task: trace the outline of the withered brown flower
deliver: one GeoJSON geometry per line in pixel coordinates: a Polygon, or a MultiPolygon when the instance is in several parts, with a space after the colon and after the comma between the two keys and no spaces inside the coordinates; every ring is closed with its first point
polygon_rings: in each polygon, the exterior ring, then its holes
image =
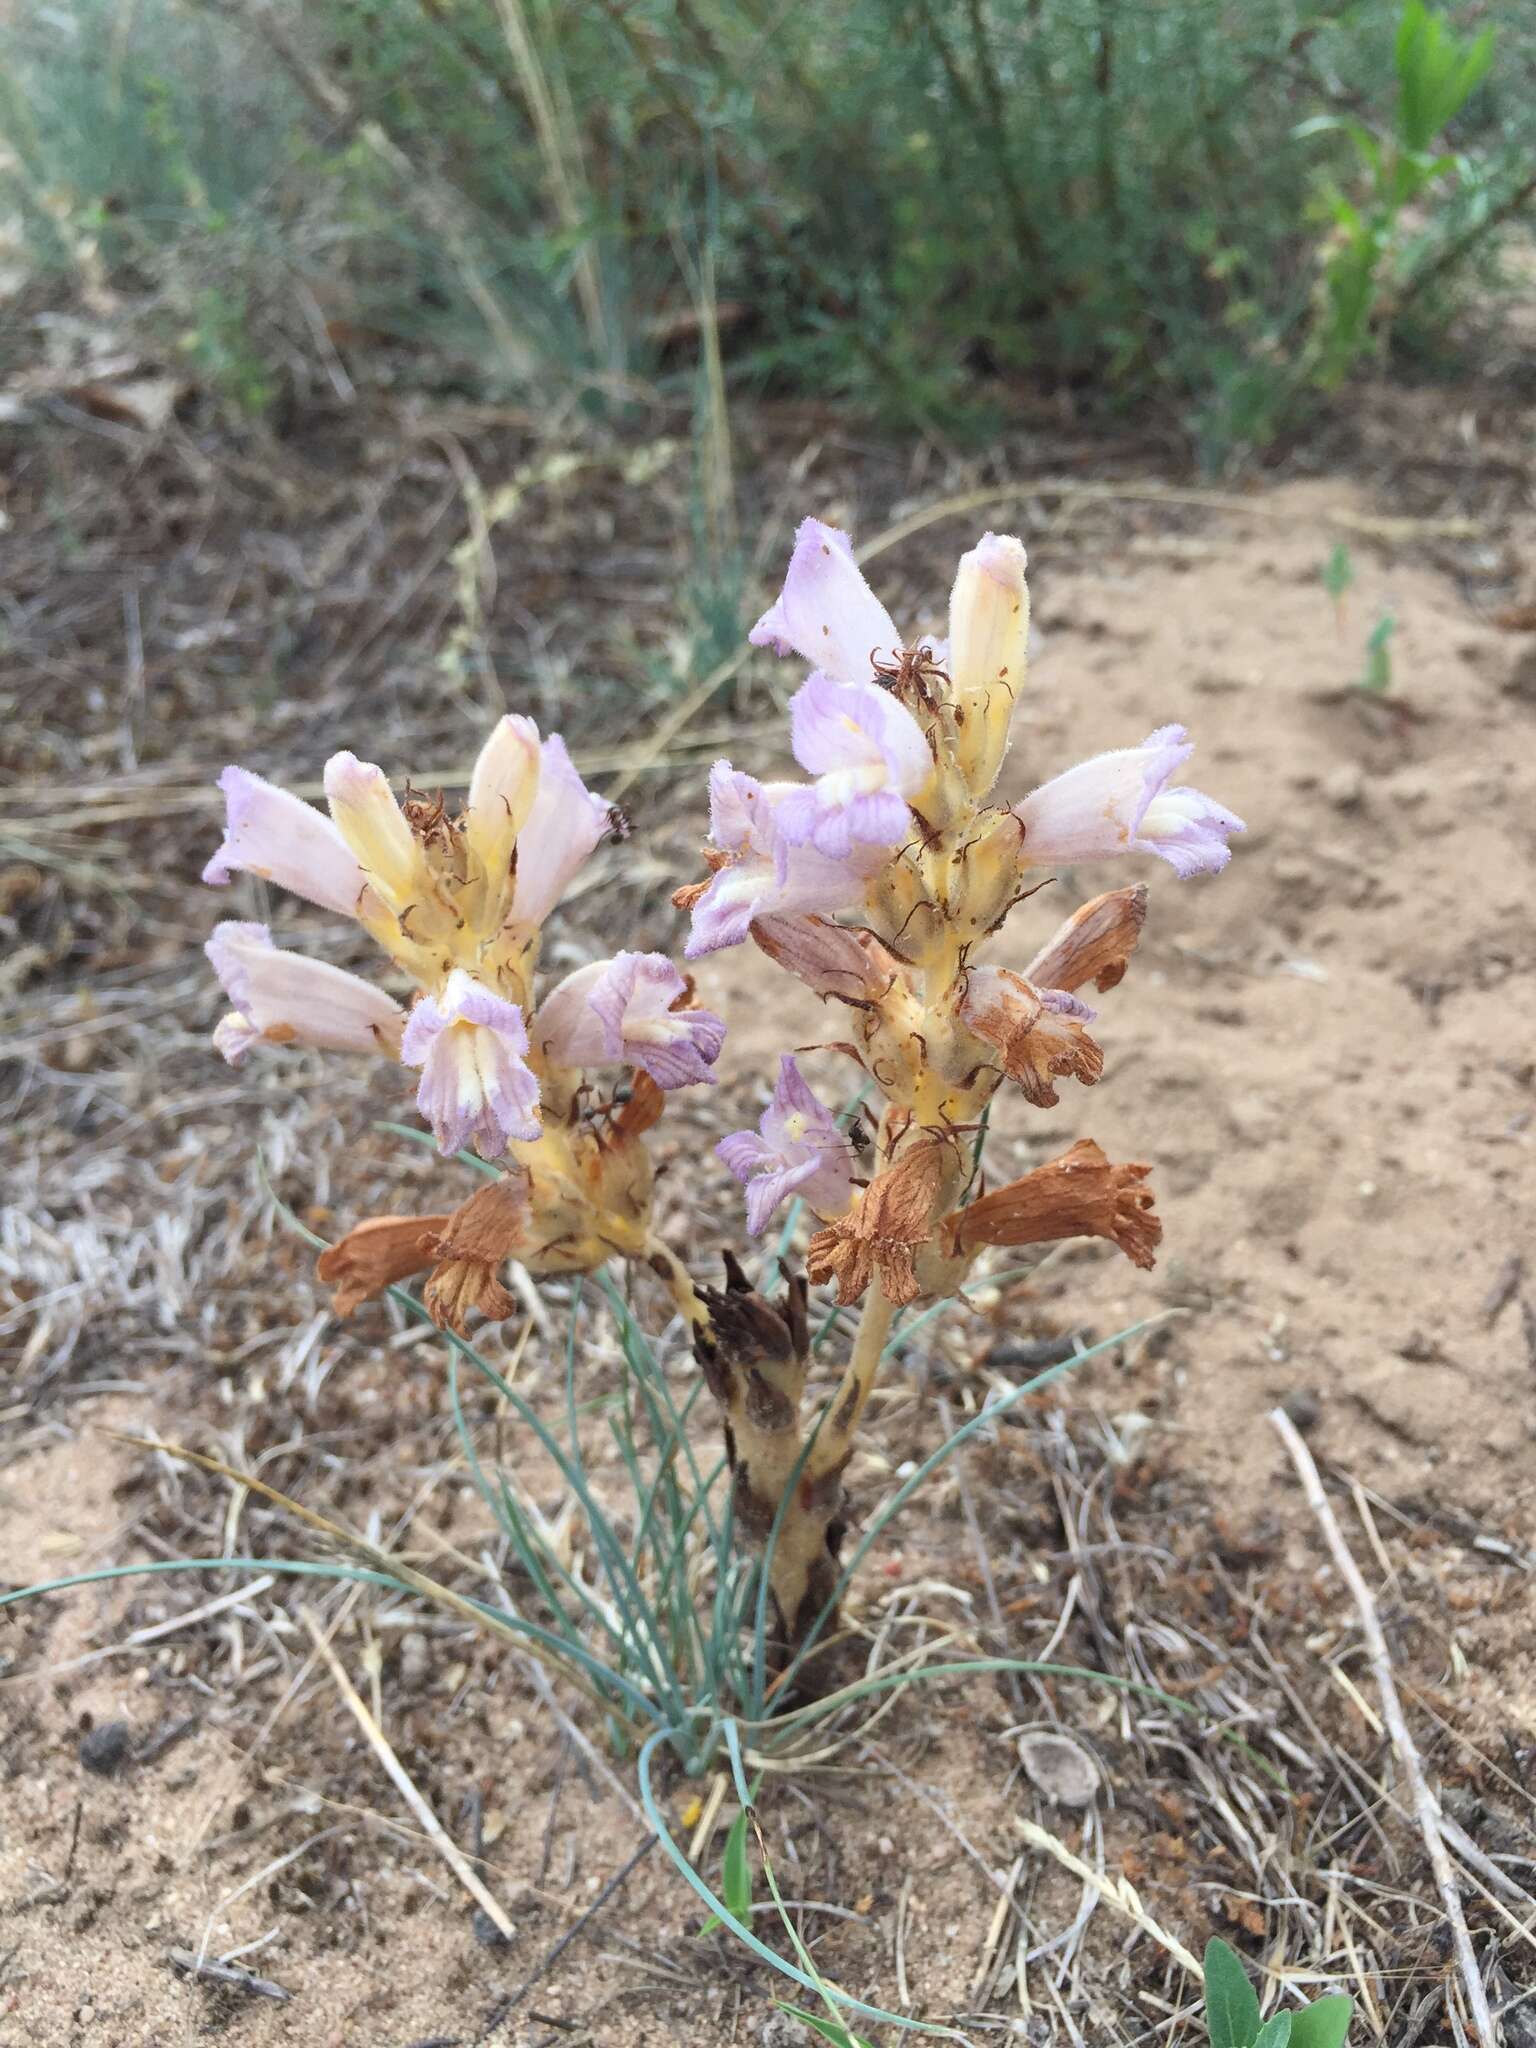
{"type": "Polygon", "coordinates": [[[1162,1233],[1151,1190],[1144,1185],[1152,1169],[1140,1163],[1113,1165],[1093,1140],[1080,1140],[1061,1156],[942,1219],[942,1248],[953,1258],[982,1245],[1018,1245],[1049,1242],[1084,1235],[1111,1239],[1137,1266],[1151,1270],[1162,1233]]]}
{"type": "Polygon", "coordinates": [[[1100,993],[1110,990],[1122,979],[1139,940],[1146,913],[1148,892],[1145,885],[1139,884],[1100,895],[1080,907],[1063,925],[1025,970],[1026,978],[1038,988],[1074,991],[1092,979],[1100,993]]]}
{"type": "Polygon", "coordinates": [[[772,914],[753,920],[750,937],[768,957],[806,983],[817,995],[836,997],[859,1007],[880,1001],[899,973],[897,961],[873,934],[843,927],[825,918],[807,914],[772,914]]]}
{"type": "Polygon", "coordinates": [[[523,1245],[528,1208],[528,1176],[523,1172],[505,1174],[481,1188],[447,1219],[434,1247],[438,1258],[423,1293],[423,1302],[437,1327],[450,1327],[463,1335],[470,1309],[477,1309],[490,1320],[499,1321],[513,1313],[515,1300],[497,1279],[499,1267],[523,1245]]]}
{"type": "Polygon", "coordinates": [[[814,1233],[808,1248],[808,1271],[813,1283],[837,1280],[840,1304],[847,1305],[859,1299],[876,1273],[887,1298],[899,1307],[913,1300],[920,1290],[915,1265],[915,1252],[934,1237],[933,1210],[944,1175],[946,1147],[943,1140],[930,1140],[911,1147],[890,1167],[874,1178],[847,1214],[814,1233]]]}
{"type": "Polygon", "coordinates": [[[316,1269],[318,1278],[333,1289],[333,1313],[346,1318],[361,1304],[431,1264],[440,1235],[451,1219],[445,1214],[418,1216],[384,1216],[365,1219],[319,1256],[316,1269]]]}
{"type": "Polygon", "coordinates": [[[1006,969],[984,967],[970,972],[961,1002],[961,1014],[968,1029],[997,1049],[1004,1070],[1036,1107],[1053,1107],[1060,1100],[1052,1080],[1069,1075],[1090,1086],[1102,1075],[1105,1055],[1087,1031],[1083,1018],[1072,1013],[1077,1000],[1059,991],[1039,989],[1023,976],[1006,969]]]}

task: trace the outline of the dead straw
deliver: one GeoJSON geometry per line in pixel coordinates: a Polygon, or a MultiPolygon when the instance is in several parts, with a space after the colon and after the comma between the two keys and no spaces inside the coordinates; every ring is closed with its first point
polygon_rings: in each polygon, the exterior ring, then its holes
{"type": "Polygon", "coordinates": [[[1451,1932],[1469,2013],[1481,2048],[1497,2048],[1498,2037],[1463,1912],[1459,1890],[1444,1839],[1440,1803],[1427,1782],[1420,1756],[1404,1717],[1387,1645],[1372,1595],[1343,1536],[1306,1443],[1283,1409],[1275,1408],[1269,1417],[1294,1463],[1307,1500],[1323,1532],[1339,1572],[1355,1602],[1389,1737],[1411,1791],[1415,1814],[1451,1932]]]}
{"type": "Polygon", "coordinates": [[[407,1772],[376,1719],[351,1682],[311,1609],[301,1608],[300,1616],[344,1703],[352,1713],[377,1758],[448,1867],[509,1943],[515,1938],[515,1928],[508,1915],[451,1838],[407,1772]]]}

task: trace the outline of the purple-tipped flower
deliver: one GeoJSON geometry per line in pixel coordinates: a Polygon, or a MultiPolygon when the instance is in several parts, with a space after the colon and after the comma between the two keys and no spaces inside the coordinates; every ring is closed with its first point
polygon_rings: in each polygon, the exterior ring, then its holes
{"type": "Polygon", "coordinates": [[[440,1151],[447,1157],[472,1142],[483,1158],[497,1157],[511,1140],[534,1140],[540,1136],[538,1080],[525,1063],[530,1043],[520,1008],[480,985],[463,969],[454,969],[439,997],[423,997],[411,1012],[403,1034],[401,1057],[405,1064],[422,1069],[417,1108],[432,1127],[440,1151]]]}
{"type": "Polygon", "coordinates": [[[782,1055],[776,1088],[755,1132],[739,1131],[718,1142],[716,1154],[744,1186],[749,1232],[760,1236],[778,1204],[797,1192],[823,1221],[841,1215],[851,1201],[854,1154],[848,1139],[802,1077],[793,1055],[782,1055]]]}
{"type": "Polygon", "coordinates": [[[620,1062],[643,1069],[663,1090],[715,1081],[711,1069],[724,1041],[725,1025],[710,1011],[676,1006],[689,987],[676,966],[662,955],[622,952],[609,961],[594,963],[565,978],[549,995],[533,1020],[532,1039],[554,1063],[577,1067],[620,1062]]]}
{"type": "Polygon", "coordinates": [[[340,968],[277,948],[266,925],[223,921],[206,943],[205,951],[235,1009],[216,1026],[214,1044],[230,1065],[239,1066],[254,1043],[299,1044],[345,1051],[397,1053],[406,1016],[400,1005],[372,984],[340,968]]]}
{"type": "Polygon", "coordinates": [[[612,824],[611,808],[583,783],[559,734],[541,742],[537,788],[516,846],[517,861],[510,922],[520,932],[536,931],[548,917],[571,881],[612,824]]]}
{"type": "Polygon", "coordinates": [[[1128,852],[1152,853],[1167,861],[1181,877],[1221,870],[1229,860],[1228,836],[1245,828],[1239,818],[1194,788],[1167,786],[1194,751],[1182,726],[1170,725],[1153,732],[1141,746],[1108,752],[1075,766],[1037,789],[1013,809],[1024,829],[1022,860],[1030,866],[1097,860],[1128,852]]]}
{"type": "Polygon", "coordinates": [[[900,701],[871,682],[844,683],[819,670],[809,678],[791,701],[792,743],[797,761],[816,781],[808,787],[793,787],[776,803],[775,818],[782,846],[810,845],[831,860],[846,859],[856,844],[890,847],[909,837],[913,829],[908,802],[932,776],[934,762],[920,725],[900,701]]]}
{"type": "Polygon", "coordinates": [[[219,786],[227,802],[224,840],[203,870],[202,881],[213,886],[227,886],[236,870],[251,872],[321,906],[347,916],[357,916],[368,882],[361,865],[334,824],[314,807],[243,768],[231,764],[219,776],[219,786]]]}
{"type": "Polygon", "coordinates": [[[787,783],[763,784],[722,760],[714,765],[710,779],[710,829],[715,871],[691,904],[692,925],[685,956],[693,958],[745,941],[754,918],[776,913],[835,913],[861,902],[870,874],[886,860],[885,850],[855,844],[845,859],[830,858],[811,845],[786,842],[777,824],[778,809],[800,786],[787,783]]]}
{"type": "Polygon", "coordinates": [[[751,630],[751,643],[783,655],[797,651],[815,668],[842,682],[868,681],[876,661],[889,664],[902,644],[893,623],[857,568],[848,534],[809,517],[799,527],[781,595],[751,630]]]}

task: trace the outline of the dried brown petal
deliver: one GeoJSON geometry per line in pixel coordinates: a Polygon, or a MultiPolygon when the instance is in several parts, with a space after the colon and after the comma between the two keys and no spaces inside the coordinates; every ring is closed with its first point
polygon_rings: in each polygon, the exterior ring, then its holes
{"type": "Polygon", "coordinates": [[[501,1321],[511,1315],[517,1306],[513,1296],[496,1280],[494,1268],[479,1261],[456,1259],[437,1263],[423,1291],[423,1303],[437,1328],[451,1328],[462,1336],[466,1333],[469,1311],[477,1309],[490,1321],[501,1321]]]}
{"type": "Polygon", "coordinates": [[[910,1147],[895,1164],[874,1178],[848,1213],[813,1235],[808,1250],[809,1277],[818,1284],[836,1279],[843,1306],[857,1300],[877,1272],[886,1297],[898,1306],[912,1301],[920,1291],[915,1266],[915,1252],[933,1237],[933,1208],[943,1180],[946,1147],[936,1140],[910,1147]]]}
{"type": "Polygon", "coordinates": [[[856,1005],[878,1002],[900,972],[896,961],[872,934],[853,931],[816,915],[771,915],[754,920],[750,934],[763,952],[822,996],[836,997],[856,1005]]]}
{"type": "MultiPolygon", "coordinates": [[[[674,907],[681,911],[690,912],[709,887],[709,880],[683,885],[674,891],[670,899],[674,907]]],[[[704,862],[711,879],[724,868],[731,865],[736,856],[726,851],[706,845],[702,850],[704,862]]]]}
{"type": "Polygon", "coordinates": [[[513,1312],[516,1302],[496,1278],[503,1261],[525,1247],[529,1197],[529,1177],[522,1171],[502,1175],[481,1188],[448,1218],[436,1242],[437,1262],[423,1292],[424,1305],[438,1327],[451,1327],[463,1335],[469,1310],[478,1309],[490,1320],[502,1320],[513,1312]]]}
{"type": "Polygon", "coordinates": [[[1053,988],[1072,992],[1092,980],[1100,993],[1111,989],[1122,979],[1139,939],[1147,908],[1147,886],[1140,884],[1103,894],[1082,906],[1069,918],[1025,970],[1026,977],[1038,988],[1053,988]]]}
{"type": "Polygon", "coordinates": [[[1054,1107],[1059,1099],[1052,1080],[1069,1075],[1090,1086],[1103,1074],[1104,1055],[1081,1019],[1052,1008],[1036,986],[1022,976],[1005,969],[981,968],[970,973],[960,1011],[968,1028],[997,1049],[1005,1073],[1019,1085],[1030,1102],[1039,1107],[1054,1107]]]}
{"type": "Polygon", "coordinates": [[[647,1072],[637,1068],[633,1073],[629,1097],[618,1109],[612,1120],[610,1134],[613,1142],[622,1144],[637,1138],[659,1122],[665,1108],[665,1093],[647,1072]]]}
{"type": "Polygon", "coordinates": [[[316,1269],[320,1281],[333,1288],[332,1312],[345,1318],[360,1304],[432,1263],[438,1238],[451,1219],[445,1214],[420,1216],[376,1217],[361,1222],[320,1256],[316,1269]]]}
{"type": "Polygon", "coordinates": [[[483,1186],[448,1218],[436,1247],[439,1258],[467,1260],[494,1266],[513,1254],[523,1241],[529,1196],[529,1182],[526,1173],[519,1171],[502,1175],[483,1186]]]}
{"type": "Polygon", "coordinates": [[[1143,1185],[1152,1170],[1147,1164],[1111,1164],[1097,1143],[1081,1139],[1062,1156],[942,1219],[943,1249],[951,1258],[984,1244],[1015,1245],[1049,1242],[1082,1235],[1111,1239],[1136,1265],[1150,1270],[1162,1232],[1151,1190],[1143,1185]]]}

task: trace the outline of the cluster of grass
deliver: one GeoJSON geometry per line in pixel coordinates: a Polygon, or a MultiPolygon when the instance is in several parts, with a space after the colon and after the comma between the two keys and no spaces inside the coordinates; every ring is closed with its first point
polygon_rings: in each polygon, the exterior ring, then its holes
{"type": "Polygon", "coordinates": [[[252,311],[290,308],[300,285],[328,321],[430,344],[440,371],[508,389],[556,381],[612,404],[718,314],[729,374],[740,381],[847,396],[906,420],[971,422],[1019,383],[1176,408],[1211,459],[1268,442],[1304,402],[1387,344],[1443,351],[1463,281],[1526,200],[1536,112],[1529,85],[1536,21],[1511,12],[1492,43],[1471,4],[1432,17],[1410,0],[851,0],[833,12],[746,0],[452,0],[71,0],[13,24],[0,99],[0,176],[42,262],[135,268],[169,289],[185,343],[245,403],[260,404],[272,380],[252,311]]]}

